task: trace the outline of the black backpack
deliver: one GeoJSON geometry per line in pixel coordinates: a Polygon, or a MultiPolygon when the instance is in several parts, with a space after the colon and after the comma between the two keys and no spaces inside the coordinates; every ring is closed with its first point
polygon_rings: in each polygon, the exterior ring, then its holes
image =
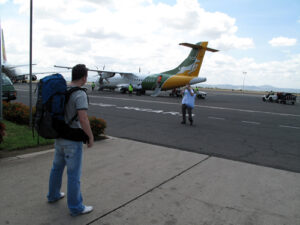
{"type": "Polygon", "coordinates": [[[38,134],[42,137],[49,139],[62,138],[74,141],[82,141],[86,143],[89,138],[82,129],[78,128],[72,128],[68,125],[77,118],[77,114],[72,117],[71,121],[65,122],[64,117],[65,107],[72,93],[79,90],[87,91],[84,88],[76,87],[67,90],[67,85],[65,80],[61,74],[54,74],[45,77],[38,82],[37,89],[37,93],[36,112],[34,118],[34,126],[38,134]]]}

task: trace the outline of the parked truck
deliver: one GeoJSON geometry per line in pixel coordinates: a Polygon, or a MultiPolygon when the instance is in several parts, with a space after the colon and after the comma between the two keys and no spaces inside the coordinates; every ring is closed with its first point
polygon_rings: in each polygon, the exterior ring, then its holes
{"type": "Polygon", "coordinates": [[[277,93],[271,92],[266,95],[263,96],[262,99],[265,102],[269,101],[270,102],[274,102],[284,104],[290,104],[294,105],[296,102],[296,98],[298,97],[290,93],[280,92],[277,93]]]}
{"type": "Polygon", "coordinates": [[[2,97],[3,101],[10,102],[8,101],[15,100],[17,96],[17,93],[13,85],[13,84],[9,78],[3,72],[2,75],[2,97]]]}

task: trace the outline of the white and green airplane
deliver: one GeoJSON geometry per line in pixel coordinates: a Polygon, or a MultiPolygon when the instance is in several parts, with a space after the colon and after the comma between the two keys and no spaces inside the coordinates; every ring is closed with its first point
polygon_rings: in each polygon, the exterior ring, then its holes
{"type": "MultiPolygon", "coordinates": [[[[159,96],[160,91],[164,91],[176,88],[182,87],[188,84],[195,84],[207,81],[205,77],[198,77],[199,73],[203,60],[206,51],[216,52],[219,51],[208,47],[207,48],[208,42],[200,42],[195,44],[185,43],[180,43],[180,45],[192,48],[192,49],[187,58],[178,66],[174,69],[159,73],[148,75],[143,75],[132,73],[126,72],[110,71],[89,69],[89,71],[93,71],[99,73],[99,81],[97,82],[99,85],[99,89],[113,89],[117,88],[123,92],[129,89],[128,88],[129,84],[132,84],[134,89],[142,88],[143,91],[150,90],[154,90],[152,96],[159,96]]],[[[55,66],[53,67],[72,69],[72,67],[60,66],[55,66]]]]}

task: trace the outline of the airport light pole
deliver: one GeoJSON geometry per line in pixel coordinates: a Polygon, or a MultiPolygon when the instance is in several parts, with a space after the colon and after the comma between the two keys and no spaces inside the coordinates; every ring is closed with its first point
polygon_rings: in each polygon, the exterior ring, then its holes
{"type": "Polygon", "coordinates": [[[34,1],[30,0],[30,46],[29,53],[30,51],[29,58],[29,70],[30,85],[29,97],[30,113],[29,124],[31,128],[32,126],[32,2],[34,1]]]}
{"type": "Polygon", "coordinates": [[[3,118],[1,117],[3,116],[2,113],[3,115],[2,111],[3,113],[2,108],[3,108],[2,103],[2,34],[1,19],[0,22],[0,36],[1,34],[0,39],[0,94],[1,92],[0,97],[0,120],[1,122],[3,118]]]}
{"type": "Polygon", "coordinates": [[[245,79],[247,72],[244,71],[243,74],[244,75],[243,80],[243,94],[244,92],[244,85],[245,79]]]}

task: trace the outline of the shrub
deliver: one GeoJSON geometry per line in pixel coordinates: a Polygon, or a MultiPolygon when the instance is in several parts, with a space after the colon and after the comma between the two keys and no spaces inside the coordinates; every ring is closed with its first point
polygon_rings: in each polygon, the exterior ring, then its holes
{"type": "MultiPolygon", "coordinates": [[[[26,104],[15,102],[17,103],[11,103],[3,102],[3,118],[6,120],[22,125],[29,125],[29,108],[26,104]]],[[[103,134],[106,127],[106,123],[103,119],[94,117],[89,117],[90,125],[91,125],[91,129],[95,139],[99,139],[100,135],[103,134]]],[[[33,116],[35,111],[35,107],[33,107],[33,116]]]]}
{"type": "Polygon", "coordinates": [[[104,131],[106,127],[106,121],[102,120],[104,119],[98,118],[97,118],[93,116],[94,117],[89,117],[89,118],[91,129],[95,139],[98,139],[101,134],[104,134],[104,131]]]}
{"type": "Polygon", "coordinates": [[[3,102],[3,118],[9,121],[22,125],[28,125],[29,123],[29,107],[26,105],[25,104],[16,102],[17,103],[9,103],[3,102]]]}
{"type": "Polygon", "coordinates": [[[1,122],[0,123],[0,143],[4,142],[3,141],[3,137],[5,136],[5,124],[1,122]]]}

